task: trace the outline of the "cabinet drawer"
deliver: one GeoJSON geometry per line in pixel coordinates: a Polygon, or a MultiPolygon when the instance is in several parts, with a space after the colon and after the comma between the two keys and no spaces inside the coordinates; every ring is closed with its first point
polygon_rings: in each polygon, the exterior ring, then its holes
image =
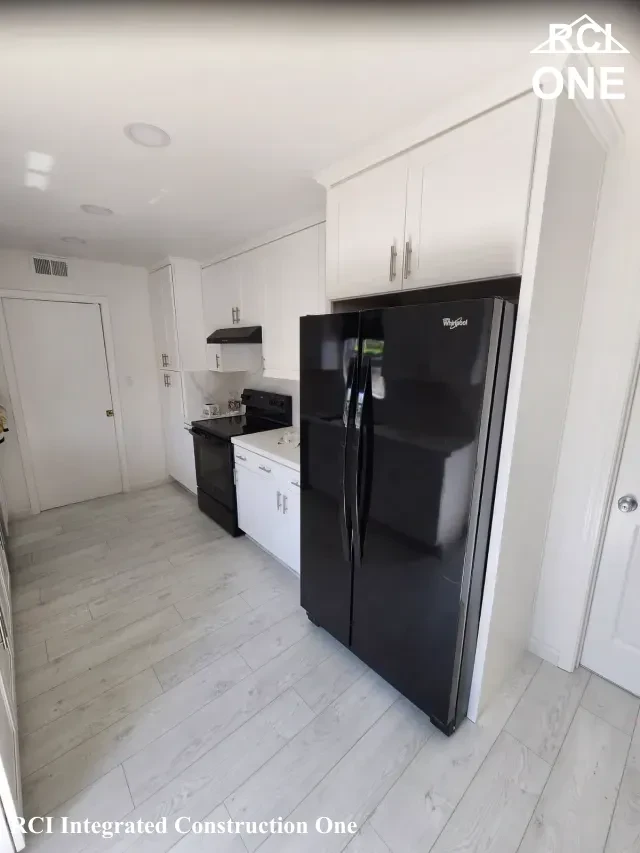
{"type": "Polygon", "coordinates": [[[254,452],[241,447],[234,446],[234,454],[235,464],[240,467],[244,467],[271,480],[281,486],[288,487],[298,488],[300,476],[298,472],[268,458],[254,452]]]}
{"type": "Polygon", "coordinates": [[[277,470],[280,466],[271,460],[243,448],[234,446],[234,457],[236,465],[247,468],[256,473],[271,478],[276,481],[277,470]]]}

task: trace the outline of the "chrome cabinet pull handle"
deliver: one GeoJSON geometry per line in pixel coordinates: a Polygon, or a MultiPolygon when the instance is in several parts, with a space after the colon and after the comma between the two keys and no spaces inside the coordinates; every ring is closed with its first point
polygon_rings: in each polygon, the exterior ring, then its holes
{"type": "Polygon", "coordinates": [[[219,368],[219,354],[216,353],[216,368],[219,368]]]}
{"type": "Polygon", "coordinates": [[[267,473],[271,473],[271,469],[268,467],[261,465],[260,464],[259,469],[267,473]]]}
{"type": "Polygon", "coordinates": [[[282,495],[280,491],[277,491],[277,510],[280,511],[281,507],[281,499],[282,495]]]}
{"type": "Polygon", "coordinates": [[[2,646],[5,650],[9,650],[9,639],[3,614],[0,609],[0,642],[2,646]]]}
{"type": "Polygon", "coordinates": [[[407,240],[405,244],[405,253],[404,264],[405,268],[404,273],[404,278],[407,279],[411,274],[411,265],[412,247],[411,240],[407,240]]]}
{"type": "Polygon", "coordinates": [[[287,512],[287,495],[285,494],[283,494],[283,514],[286,514],[287,512]]]}
{"type": "Polygon", "coordinates": [[[396,276],[396,265],[397,251],[395,243],[391,245],[390,254],[389,279],[389,281],[393,281],[396,276]]]}
{"type": "Polygon", "coordinates": [[[243,456],[239,454],[236,454],[236,458],[239,460],[244,461],[246,461],[246,457],[243,456]]]}
{"type": "Polygon", "coordinates": [[[296,487],[299,488],[300,488],[300,484],[298,480],[294,481],[290,481],[291,485],[296,487]]]}

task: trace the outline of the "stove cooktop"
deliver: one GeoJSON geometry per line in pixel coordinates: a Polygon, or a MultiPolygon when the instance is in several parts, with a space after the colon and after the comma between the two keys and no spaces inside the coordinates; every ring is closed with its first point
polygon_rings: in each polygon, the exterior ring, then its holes
{"type": "Polygon", "coordinates": [[[245,435],[280,428],[282,424],[266,419],[244,415],[201,420],[192,422],[192,428],[212,435],[222,439],[230,441],[232,437],[245,435]]]}

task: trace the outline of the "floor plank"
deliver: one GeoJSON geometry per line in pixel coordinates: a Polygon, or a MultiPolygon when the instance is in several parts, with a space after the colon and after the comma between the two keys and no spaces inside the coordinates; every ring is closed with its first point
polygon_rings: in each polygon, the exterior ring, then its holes
{"type": "Polygon", "coordinates": [[[581,704],[585,709],[628,734],[633,735],[640,706],[640,699],[625,691],[595,674],[592,674],[582,699],[581,704]]]}
{"type": "Polygon", "coordinates": [[[611,818],[630,743],[630,737],[582,708],[578,708],[568,734],[534,814],[520,848],[520,853],[601,853],[604,847],[611,818]]]}
{"type": "Polygon", "coordinates": [[[485,853],[516,853],[551,769],[550,765],[510,735],[502,732],[432,849],[432,853],[460,853],[471,850],[481,850],[485,853]]]}
{"type": "Polygon", "coordinates": [[[15,642],[17,649],[24,649],[44,643],[51,637],[66,632],[91,621],[91,614],[86,604],[81,604],[69,608],[63,611],[51,612],[43,605],[15,614],[14,624],[15,642]]]}
{"type": "Polygon", "coordinates": [[[197,635],[189,644],[184,644],[172,654],[165,655],[154,665],[154,669],[163,687],[169,689],[209,664],[228,648],[233,648],[260,634],[298,609],[297,603],[288,595],[282,595],[247,613],[230,624],[215,631],[209,629],[209,615],[205,614],[185,622],[185,626],[193,625],[197,635]]]}
{"type": "Polygon", "coordinates": [[[605,853],[638,853],[640,849],[640,722],[637,722],[622,780],[608,837],[605,853]]]}
{"type": "MultiPolygon", "coordinates": [[[[332,816],[347,823],[353,821],[359,826],[363,824],[425,742],[435,731],[426,717],[404,698],[399,698],[287,818],[293,821],[306,820],[310,828],[315,826],[316,819],[321,815],[332,816]]],[[[333,834],[326,835],[311,831],[304,841],[304,853],[332,853],[342,850],[349,839],[343,835],[333,834]]],[[[300,849],[300,836],[271,835],[260,849],[264,853],[297,853],[300,849]]]]}
{"type": "Polygon", "coordinates": [[[294,684],[332,651],[332,644],[327,642],[321,632],[317,631],[230,689],[217,699],[193,713],[164,736],[138,752],[125,763],[125,770],[135,804],[145,800],[278,696],[294,684]],[[315,654],[310,655],[306,639],[311,641],[315,654]]]}
{"type": "Polygon", "coordinates": [[[238,646],[238,651],[252,669],[257,670],[308,634],[311,629],[311,625],[306,614],[298,607],[291,615],[280,621],[267,630],[238,646]]]}
{"type": "MultiPolygon", "coordinates": [[[[174,829],[175,818],[187,814],[193,821],[206,819],[215,805],[220,803],[275,754],[293,737],[308,724],[313,715],[294,690],[287,690],[163,788],[127,815],[127,819],[156,821],[166,816],[169,830],[166,835],[149,837],[130,837],[113,846],[118,853],[129,850],[133,853],[165,853],[183,837],[174,829]]],[[[95,853],[104,849],[98,844],[88,846],[86,853],[95,853]]]]}
{"type": "Polygon", "coordinates": [[[357,834],[348,844],[345,849],[345,853],[390,853],[389,849],[387,846],[377,834],[368,820],[359,830],[357,834]]]}
{"type": "Polygon", "coordinates": [[[580,668],[570,674],[544,661],[536,675],[505,728],[511,734],[531,749],[548,763],[553,763],[559,752],[581,700],[589,679],[589,672],[580,668]]]}
{"type": "MultiPolygon", "coordinates": [[[[240,836],[235,834],[200,835],[189,833],[172,848],[172,853],[200,853],[200,851],[211,851],[214,846],[216,853],[246,853],[246,848],[240,836]]],[[[229,814],[225,806],[221,804],[210,814],[206,816],[205,821],[215,823],[221,822],[226,824],[229,819],[229,814]]]]}
{"type": "Polygon", "coordinates": [[[23,779],[24,806],[30,814],[42,814],[70,797],[159,738],[199,708],[225,692],[244,677],[249,670],[245,662],[235,653],[231,653],[215,663],[205,675],[163,694],[23,779]]]}
{"type": "Polygon", "coordinates": [[[15,657],[16,661],[16,676],[20,678],[25,675],[43,666],[48,662],[48,657],[45,642],[41,642],[36,645],[29,645],[26,649],[16,645],[15,657]]]}
{"type": "Polygon", "coordinates": [[[77,708],[46,726],[21,738],[20,748],[21,770],[23,775],[28,776],[73,748],[101,732],[158,696],[163,692],[161,687],[152,670],[146,670],[131,679],[113,688],[86,705],[77,708]]]}
{"type": "Polygon", "coordinates": [[[334,654],[296,684],[296,691],[314,712],[319,713],[341,695],[366,671],[366,666],[347,649],[340,647],[334,654]]]}
{"type": "MultiPolygon", "coordinates": [[[[257,611],[251,611],[228,624],[234,612],[228,607],[224,607],[204,618],[189,620],[152,637],[46,692],[19,705],[20,725],[24,731],[33,731],[81,705],[85,704],[111,688],[150,667],[175,655],[178,650],[189,648],[200,638],[216,632],[216,626],[222,625],[219,632],[228,640],[230,628],[237,633],[236,621],[243,626],[249,621],[254,624],[261,619],[257,611]]],[[[163,684],[163,688],[167,690],[185,680],[195,672],[205,668],[232,649],[235,643],[218,639],[216,643],[216,652],[210,654],[207,660],[187,674],[184,670],[172,685],[163,684]]],[[[247,609],[246,601],[230,606],[247,609]]]]}
{"type": "Polygon", "coordinates": [[[430,849],[443,829],[538,669],[541,661],[532,655],[526,655],[503,689],[475,725],[467,719],[452,737],[448,738],[438,731],[431,737],[377,808],[371,819],[372,826],[394,853],[421,853],[430,849]]]}
{"type": "MultiPolygon", "coordinates": [[[[397,698],[398,693],[378,676],[369,671],[338,699],[317,717],[227,800],[225,804],[234,820],[267,821],[276,815],[288,815],[387,710],[397,698]]],[[[254,851],[263,838],[243,834],[243,839],[249,851],[254,851]]]]}
{"type": "MultiPolygon", "coordinates": [[[[173,606],[141,619],[117,633],[51,661],[44,666],[27,674],[20,679],[18,694],[20,703],[46,692],[118,655],[126,652],[140,643],[182,623],[181,618],[173,606]]],[[[244,601],[238,600],[238,609],[248,607],[244,601]]]]}
{"type": "Polygon", "coordinates": [[[119,820],[132,810],[132,802],[122,767],[117,767],[100,779],[57,808],[50,811],[55,831],[53,835],[29,835],[27,839],[27,853],[78,853],[85,848],[89,840],[86,834],[61,833],[61,817],[65,816],[71,821],[110,821],[119,820]]]}

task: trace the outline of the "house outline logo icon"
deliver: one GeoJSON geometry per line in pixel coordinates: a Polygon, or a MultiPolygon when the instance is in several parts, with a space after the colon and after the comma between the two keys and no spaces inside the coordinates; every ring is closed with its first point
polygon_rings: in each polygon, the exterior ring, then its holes
{"type": "Polygon", "coordinates": [[[613,37],[611,24],[607,24],[603,27],[585,13],[570,24],[549,24],[549,38],[529,52],[533,54],[629,54],[629,52],[618,40],[613,37]],[[590,44],[585,44],[584,35],[588,31],[592,34],[590,44]],[[578,48],[569,42],[575,32],[578,48]],[[598,34],[605,37],[604,44],[597,38],[598,34]],[[558,43],[562,44],[560,49],[558,43]]]}

